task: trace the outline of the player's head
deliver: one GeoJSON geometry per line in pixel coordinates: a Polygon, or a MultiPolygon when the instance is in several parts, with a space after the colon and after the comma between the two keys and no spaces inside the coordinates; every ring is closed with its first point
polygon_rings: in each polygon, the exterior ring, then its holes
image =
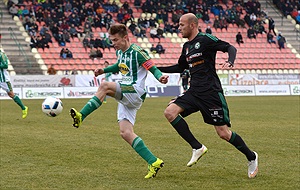
{"type": "Polygon", "coordinates": [[[198,20],[196,16],[192,13],[189,13],[182,15],[179,21],[179,29],[182,34],[183,39],[184,38],[188,38],[190,40],[196,36],[198,32],[198,20]]]}
{"type": "Polygon", "coordinates": [[[121,50],[124,51],[129,48],[130,45],[128,35],[127,27],[125,25],[121,24],[114,24],[116,25],[112,25],[109,30],[109,37],[112,42],[112,44],[117,50],[121,50]]]}

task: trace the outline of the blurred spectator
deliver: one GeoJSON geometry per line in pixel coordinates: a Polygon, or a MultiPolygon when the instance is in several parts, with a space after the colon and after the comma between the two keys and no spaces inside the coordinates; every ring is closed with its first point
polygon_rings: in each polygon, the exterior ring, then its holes
{"type": "Polygon", "coordinates": [[[42,23],[40,22],[44,21],[44,16],[43,9],[41,8],[39,9],[35,12],[35,15],[37,22],[42,23]]]}
{"type": "Polygon", "coordinates": [[[97,48],[96,49],[96,57],[99,58],[103,58],[103,54],[100,49],[99,47],[97,48]]]}
{"type": "Polygon", "coordinates": [[[41,40],[43,44],[44,49],[45,48],[49,48],[49,44],[47,43],[49,43],[48,38],[47,40],[44,34],[41,39],[41,40]]]}
{"type": "Polygon", "coordinates": [[[78,17],[79,16],[74,13],[72,13],[69,17],[68,23],[71,25],[73,24],[75,26],[79,26],[80,24],[80,18],[78,17]]]}
{"type": "Polygon", "coordinates": [[[284,44],[286,43],[285,37],[282,36],[280,32],[279,33],[277,37],[277,41],[279,46],[280,51],[283,47],[283,50],[285,48],[284,44]]]}
{"type": "Polygon", "coordinates": [[[164,27],[164,32],[166,33],[170,32],[168,33],[173,33],[172,27],[169,22],[165,22],[164,27]]]}
{"type": "Polygon", "coordinates": [[[153,38],[159,38],[157,34],[157,30],[153,25],[150,29],[150,37],[153,38]]]}
{"type": "Polygon", "coordinates": [[[97,53],[95,48],[93,47],[91,47],[90,51],[89,56],[91,59],[95,59],[97,57],[97,53]]]}
{"type": "Polygon", "coordinates": [[[63,35],[62,33],[64,41],[70,43],[71,42],[70,39],[70,35],[68,31],[67,30],[63,30],[63,35]]]}
{"type": "Polygon", "coordinates": [[[207,24],[211,23],[210,19],[209,21],[209,16],[207,11],[206,10],[203,14],[202,20],[207,24]]]}
{"type": "Polygon", "coordinates": [[[274,36],[271,32],[268,32],[267,35],[267,41],[270,45],[272,43],[276,44],[275,40],[274,39],[273,40],[274,36]]]}
{"type": "Polygon", "coordinates": [[[38,41],[36,36],[32,35],[31,36],[30,47],[33,48],[38,48],[38,41]]]}
{"type": "Polygon", "coordinates": [[[225,28],[227,32],[228,24],[225,18],[226,17],[222,17],[220,21],[221,32],[223,28],[225,28]]]}
{"type": "Polygon", "coordinates": [[[140,27],[140,35],[143,39],[144,37],[147,38],[146,33],[146,28],[144,27],[140,27]]]}
{"type": "Polygon", "coordinates": [[[298,14],[295,18],[297,23],[300,24],[300,11],[299,9],[298,14]]]}
{"type": "Polygon", "coordinates": [[[98,37],[95,39],[94,46],[96,48],[100,48],[98,47],[103,48],[103,44],[101,39],[98,37]]]}
{"type": "Polygon", "coordinates": [[[72,75],[77,75],[78,73],[75,67],[74,67],[72,71],[71,72],[72,75]]]}
{"type": "Polygon", "coordinates": [[[70,28],[69,29],[69,33],[72,39],[75,37],[78,37],[78,32],[74,24],[71,24],[70,28]]]}
{"type": "Polygon", "coordinates": [[[137,37],[141,37],[140,30],[137,26],[133,32],[133,35],[137,37]]]}
{"type": "Polygon", "coordinates": [[[18,13],[19,9],[15,4],[11,4],[13,5],[9,8],[9,12],[12,16],[12,20],[14,17],[14,16],[18,16],[18,13]]]}
{"type": "Polygon", "coordinates": [[[255,29],[254,31],[253,27],[250,27],[247,31],[247,37],[250,39],[254,38],[255,40],[256,38],[255,29]]]}
{"type": "Polygon", "coordinates": [[[159,54],[164,54],[165,52],[165,50],[159,41],[158,44],[156,46],[156,52],[159,54]]]}
{"type": "Polygon", "coordinates": [[[48,74],[51,75],[55,75],[57,72],[55,68],[54,69],[53,65],[50,65],[50,66],[47,71],[48,74]]]}
{"type": "Polygon", "coordinates": [[[134,0],[134,5],[137,10],[141,7],[141,0],[134,0]]]}
{"type": "Polygon", "coordinates": [[[162,28],[160,27],[158,27],[157,30],[157,35],[159,39],[162,38],[164,38],[163,33],[164,35],[164,32],[162,28]]]}
{"type": "Polygon", "coordinates": [[[96,42],[94,38],[95,37],[91,37],[89,42],[90,48],[94,47],[94,49],[96,45],[95,42],[96,42]]]}
{"type": "Polygon", "coordinates": [[[218,16],[216,16],[214,21],[213,26],[215,29],[216,31],[218,28],[222,28],[221,27],[220,21],[218,16]]]}
{"type": "Polygon", "coordinates": [[[66,30],[67,32],[69,29],[69,24],[65,21],[67,20],[63,20],[63,21],[60,25],[60,29],[64,31],[66,30]]]}
{"type": "Polygon", "coordinates": [[[49,31],[46,31],[44,35],[45,37],[45,41],[46,39],[47,43],[53,43],[52,38],[52,36],[51,36],[49,31]]]}
{"type": "Polygon", "coordinates": [[[150,52],[154,54],[156,53],[156,47],[154,45],[153,43],[150,49],[150,52]]]}
{"type": "Polygon", "coordinates": [[[56,23],[54,23],[55,24],[51,27],[50,28],[50,32],[51,30],[53,37],[57,40],[55,41],[59,41],[59,29],[56,23]]]}
{"type": "Polygon", "coordinates": [[[208,25],[205,31],[205,33],[210,34],[212,34],[212,31],[209,25],[208,25]]]}
{"type": "Polygon", "coordinates": [[[238,44],[239,45],[242,43],[244,43],[243,38],[241,32],[238,32],[236,36],[236,41],[238,44]]]}
{"type": "Polygon", "coordinates": [[[240,18],[240,14],[237,14],[236,17],[236,24],[239,28],[241,25],[242,28],[246,28],[245,25],[245,21],[244,20],[240,18]]]}
{"type": "Polygon", "coordinates": [[[89,41],[87,37],[84,37],[83,42],[82,40],[83,46],[87,52],[87,48],[90,47],[89,41]]]}
{"type": "Polygon", "coordinates": [[[67,48],[65,49],[66,48],[62,48],[60,52],[60,57],[65,59],[68,58],[73,58],[73,55],[71,51],[67,48]]]}
{"type": "Polygon", "coordinates": [[[268,22],[269,32],[273,31],[274,35],[276,35],[275,28],[275,22],[272,17],[269,17],[268,22]]]}
{"type": "Polygon", "coordinates": [[[86,22],[84,25],[84,29],[83,30],[84,34],[88,37],[92,37],[93,35],[91,26],[89,22],[86,22]]]}
{"type": "Polygon", "coordinates": [[[136,30],[137,25],[136,25],[135,21],[132,21],[128,28],[129,28],[129,29],[132,33],[133,35],[135,28],[136,30]]]}

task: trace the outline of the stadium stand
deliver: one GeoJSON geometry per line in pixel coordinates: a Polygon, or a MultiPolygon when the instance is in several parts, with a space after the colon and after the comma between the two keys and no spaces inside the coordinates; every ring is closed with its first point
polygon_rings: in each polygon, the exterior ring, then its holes
{"type": "MultiPolygon", "coordinates": [[[[259,72],[270,72],[274,73],[281,72],[286,72],[299,73],[300,67],[300,57],[297,51],[290,46],[290,44],[286,44],[286,48],[280,50],[276,44],[268,44],[266,38],[266,33],[258,34],[256,39],[251,39],[247,38],[247,29],[239,27],[235,24],[229,24],[228,29],[222,31],[212,27],[212,34],[223,40],[227,41],[235,46],[238,50],[235,68],[225,71],[220,68],[219,64],[225,62],[228,55],[221,52],[217,54],[216,67],[219,73],[259,72]],[[239,46],[236,42],[235,36],[240,31],[245,42],[239,46]]],[[[116,60],[114,48],[105,48],[101,49],[103,53],[103,59],[89,59],[89,48],[86,49],[82,43],[83,37],[73,38],[63,46],[57,43],[57,40],[52,33],[51,39],[54,43],[49,43],[49,48],[33,48],[31,51],[37,55],[38,62],[43,70],[47,69],[49,65],[53,65],[56,70],[63,72],[67,70],[77,69],[81,73],[88,73],[98,67],[103,67],[104,59],[113,64],[116,60]],[[60,49],[67,48],[71,50],[73,54],[73,58],[64,59],[60,57],[60,49]]],[[[151,57],[155,60],[157,65],[171,65],[176,63],[183,44],[186,40],[181,38],[181,34],[175,32],[172,34],[168,32],[163,33],[164,38],[151,38],[149,33],[150,29],[146,28],[146,38],[136,37],[130,32],[129,37],[133,43],[136,43],[148,51],[151,57]],[[166,50],[165,54],[154,54],[149,51],[152,44],[157,44],[159,41],[166,50]]],[[[152,17],[158,17],[157,13],[142,12],[142,5],[146,0],[142,0],[141,7],[135,6],[133,0],[128,1],[124,0],[116,0],[115,3],[120,9],[127,2],[132,11],[133,21],[138,22],[140,17],[148,20],[152,17]]],[[[107,31],[107,27],[90,27],[94,38],[102,38],[107,31]]],[[[208,25],[212,26],[215,15],[209,8],[208,12],[211,23],[206,23],[203,19],[199,19],[199,25],[203,32],[208,25]]],[[[110,11],[114,20],[118,21],[118,11],[113,12],[110,6],[106,6],[110,1],[105,1],[103,8],[110,11]]],[[[221,6],[224,10],[231,9],[234,5],[232,1],[228,1],[227,5],[223,4],[222,1],[217,1],[217,6],[221,6]]],[[[22,9],[27,7],[29,10],[33,7],[38,9],[39,5],[33,5],[31,1],[23,1],[23,5],[19,5],[22,9]]],[[[88,12],[90,7],[94,6],[93,1],[85,1],[84,10],[88,12]]],[[[39,32],[46,20],[40,22],[35,21],[39,32]]],[[[167,21],[172,24],[172,12],[167,13],[167,21]]],[[[156,25],[164,29],[164,23],[156,20],[156,25]]],[[[246,15],[245,6],[240,16],[242,18],[246,15]]],[[[268,28],[268,22],[264,22],[263,25],[267,31],[268,28]]],[[[85,21],[83,19],[80,25],[83,29],[85,21]]],[[[65,16],[70,15],[69,11],[64,11],[65,16]]],[[[133,22],[129,21],[125,24],[128,26],[133,22]]],[[[88,19],[87,15],[84,19],[88,19]]],[[[26,18],[20,17],[24,20],[26,18]]]]}

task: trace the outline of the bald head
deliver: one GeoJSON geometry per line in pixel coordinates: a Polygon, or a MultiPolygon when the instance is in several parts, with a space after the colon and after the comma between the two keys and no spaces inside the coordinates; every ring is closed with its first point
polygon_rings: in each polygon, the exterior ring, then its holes
{"type": "Polygon", "coordinates": [[[190,40],[194,38],[198,33],[198,18],[192,13],[188,13],[183,15],[182,15],[179,21],[179,29],[182,34],[183,39],[184,38],[188,38],[190,40]]]}
{"type": "Polygon", "coordinates": [[[198,18],[192,13],[188,13],[183,15],[182,16],[181,18],[187,21],[188,25],[189,24],[195,23],[198,28],[198,18]]]}

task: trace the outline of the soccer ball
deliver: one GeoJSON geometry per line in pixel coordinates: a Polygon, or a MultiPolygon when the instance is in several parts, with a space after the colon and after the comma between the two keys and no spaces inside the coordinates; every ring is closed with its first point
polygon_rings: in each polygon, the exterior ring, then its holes
{"type": "Polygon", "coordinates": [[[43,101],[42,106],[42,110],[47,116],[51,117],[55,117],[61,113],[63,109],[63,106],[62,101],[58,98],[51,96],[48,97],[43,101]]]}

